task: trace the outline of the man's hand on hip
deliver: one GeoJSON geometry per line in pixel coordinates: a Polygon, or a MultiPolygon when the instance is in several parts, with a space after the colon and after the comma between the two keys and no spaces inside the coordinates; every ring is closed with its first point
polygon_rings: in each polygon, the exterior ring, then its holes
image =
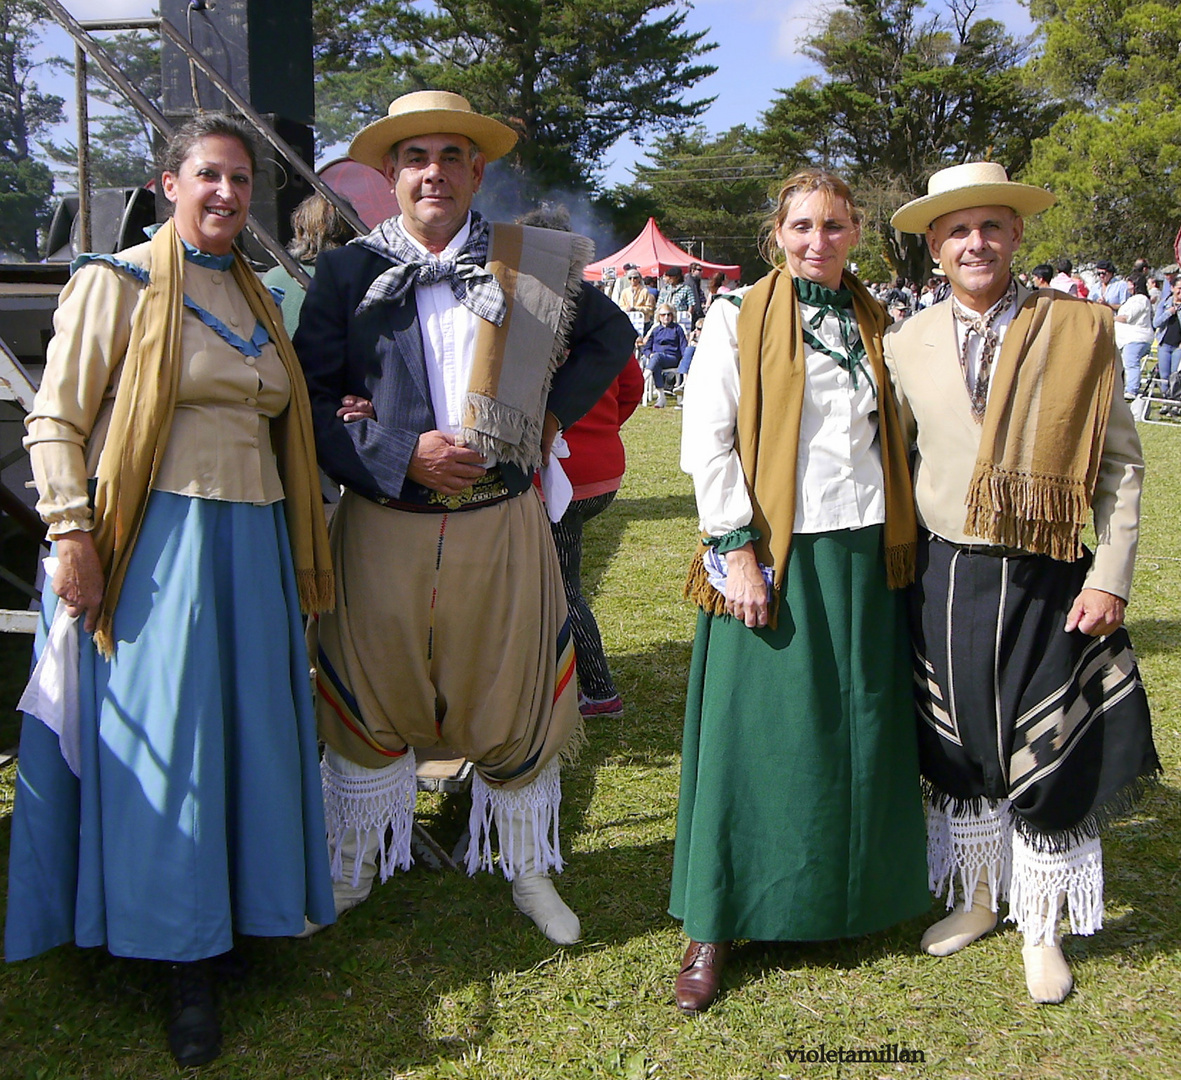
{"type": "Polygon", "coordinates": [[[1112,633],[1123,625],[1126,606],[1126,602],[1121,598],[1110,593],[1096,589],[1084,588],[1076,599],[1067,617],[1064,629],[1068,632],[1077,629],[1088,635],[1097,637],[1112,633]]]}
{"type": "Polygon", "coordinates": [[[406,471],[406,476],[420,485],[445,495],[457,495],[469,487],[488,471],[481,465],[485,459],[478,451],[457,444],[454,436],[434,429],[420,435],[406,471]]]}

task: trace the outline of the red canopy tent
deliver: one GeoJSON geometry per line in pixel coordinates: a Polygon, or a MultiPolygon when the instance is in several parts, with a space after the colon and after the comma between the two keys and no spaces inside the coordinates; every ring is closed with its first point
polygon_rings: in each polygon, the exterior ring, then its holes
{"type": "Polygon", "coordinates": [[[692,263],[700,264],[705,278],[720,271],[733,280],[739,280],[740,270],[739,265],[717,264],[695,257],[669,241],[660,231],[654,218],[650,217],[640,234],[628,245],[608,257],[587,266],[584,272],[585,278],[592,281],[600,280],[605,269],[614,268],[617,276],[621,276],[625,262],[635,264],[644,276],[658,276],[671,266],[685,269],[692,263]]]}

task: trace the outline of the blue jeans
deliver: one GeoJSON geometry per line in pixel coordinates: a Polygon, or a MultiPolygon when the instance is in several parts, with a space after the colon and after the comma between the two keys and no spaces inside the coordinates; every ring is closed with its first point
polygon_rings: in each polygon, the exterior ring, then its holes
{"type": "Polygon", "coordinates": [[[1181,346],[1158,344],[1158,358],[1159,374],[1163,388],[1167,390],[1168,383],[1171,376],[1178,368],[1181,357],[1181,346]]]}
{"type": "Polygon", "coordinates": [[[1121,348],[1125,378],[1124,392],[1128,395],[1135,395],[1139,392],[1141,380],[1141,363],[1143,358],[1150,350],[1152,342],[1130,342],[1121,348]]]}

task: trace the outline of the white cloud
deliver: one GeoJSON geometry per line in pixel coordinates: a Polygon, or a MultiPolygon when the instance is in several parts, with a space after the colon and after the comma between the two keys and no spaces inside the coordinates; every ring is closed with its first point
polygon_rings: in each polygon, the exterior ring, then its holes
{"type": "Polygon", "coordinates": [[[818,4],[813,0],[791,0],[785,7],[777,4],[774,16],[777,25],[776,34],[776,55],[781,58],[788,59],[796,58],[800,52],[800,47],[804,39],[812,36],[820,30],[829,12],[834,5],[829,3],[818,4]]]}

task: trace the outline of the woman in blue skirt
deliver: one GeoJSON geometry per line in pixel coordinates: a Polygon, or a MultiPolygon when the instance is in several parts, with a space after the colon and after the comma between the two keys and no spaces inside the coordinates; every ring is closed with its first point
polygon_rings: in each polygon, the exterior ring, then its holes
{"type": "Polygon", "coordinates": [[[179,129],[164,154],[162,182],[175,214],[148,242],[113,255],[81,255],[60,300],[44,378],[26,425],[39,502],[59,563],[45,594],[37,655],[52,641],[70,692],[61,716],[26,715],[22,731],[11,849],[5,958],[20,961],[67,942],[172,964],[169,1045],[178,1065],[202,1065],[219,1054],[221,1037],[208,960],[232,949],[235,933],[282,937],[334,918],[301,609],[316,612],[332,602],[333,588],[306,392],[275,301],[233,247],[249,209],[256,158],[249,128],[222,114],[203,114],[179,129]],[[78,619],[74,650],[67,645],[71,618],[78,619]]]}

